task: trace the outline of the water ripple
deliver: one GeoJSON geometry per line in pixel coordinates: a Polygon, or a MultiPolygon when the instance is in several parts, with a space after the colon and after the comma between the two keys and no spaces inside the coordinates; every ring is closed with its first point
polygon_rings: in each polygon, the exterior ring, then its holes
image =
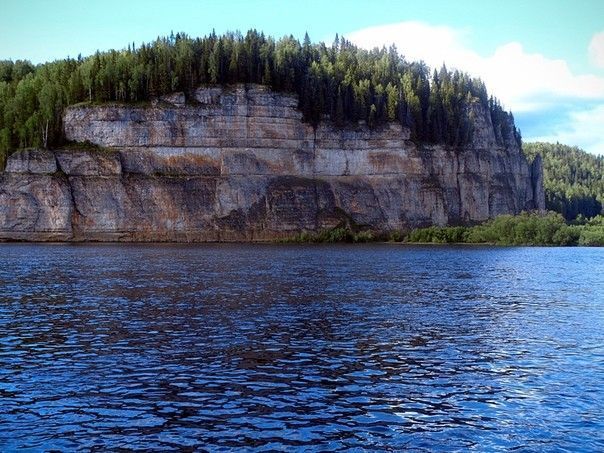
{"type": "Polygon", "coordinates": [[[604,447],[604,249],[360,246],[262,246],[258,245],[154,246],[99,245],[93,246],[6,244],[0,246],[0,445],[2,451],[151,449],[165,451],[195,449],[322,450],[458,450],[559,449],[598,451],[604,447]]]}

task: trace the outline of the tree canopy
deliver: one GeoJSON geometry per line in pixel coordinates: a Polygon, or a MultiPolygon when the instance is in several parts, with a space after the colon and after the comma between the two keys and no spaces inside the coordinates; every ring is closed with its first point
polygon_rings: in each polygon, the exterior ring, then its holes
{"type": "Polygon", "coordinates": [[[604,157],[590,154],[578,148],[559,144],[537,142],[524,144],[523,149],[530,161],[539,153],[543,159],[544,185],[547,209],[561,213],[569,221],[578,217],[591,218],[601,213],[604,202],[604,157]]]}
{"type": "MultiPolygon", "coordinates": [[[[422,62],[407,62],[395,47],[367,50],[358,48],[345,39],[336,37],[332,45],[312,44],[307,34],[301,43],[291,35],[277,40],[251,29],[244,35],[238,32],[218,36],[214,32],[202,38],[192,38],[180,32],[137,47],[133,44],[124,49],[96,53],[88,57],[68,58],[35,66],[27,61],[0,61],[0,163],[13,150],[26,147],[49,147],[63,144],[62,112],[67,105],[83,102],[135,102],[146,101],[171,92],[182,91],[188,97],[199,85],[212,84],[255,83],[268,85],[277,90],[297,93],[305,120],[315,124],[328,115],[337,125],[365,120],[370,127],[389,121],[397,121],[410,128],[412,138],[417,141],[457,146],[468,142],[473,131],[469,103],[479,102],[490,112],[496,136],[502,142],[513,119],[494,98],[489,98],[483,82],[458,71],[450,71],[445,67],[432,71],[422,62]]],[[[514,129],[515,138],[520,142],[520,134],[514,129]]]]}

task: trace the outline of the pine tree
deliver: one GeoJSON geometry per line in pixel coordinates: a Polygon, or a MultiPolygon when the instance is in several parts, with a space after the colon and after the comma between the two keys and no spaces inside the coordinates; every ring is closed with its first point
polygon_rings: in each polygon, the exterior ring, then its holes
{"type": "Polygon", "coordinates": [[[520,133],[513,125],[513,119],[496,100],[488,97],[484,83],[457,71],[450,72],[444,65],[431,76],[426,64],[407,62],[394,47],[366,51],[358,48],[338,34],[330,47],[322,43],[313,45],[306,33],[302,43],[290,35],[277,41],[251,29],[244,37],[239,33],[229,33],[218,37],[214,31],[206,37],[192,39],[181,32],[136,47],[134,43],[121,51],[97,52],[90,57],[61,60],[36,66],[26,61],[0,61],[0,161],[9,152],[17,147],[55,145],[63,140],[60,121],[63,108],[67,105],[84,101],[136,101],[149,100],[174,91],[190,92],[203,83],[264,83],[276,90],[292,92],[298,95],[305,120],[315,124],[328,115],[339,125],[362,120],[375,127],[384,122],[397,120],[410,130],[413,140],[437,142],[457,146],[471,141],[472,123],[470,105],[477,102],[489,110],[496,139],[500,144],[521,143],[520,133]]]}

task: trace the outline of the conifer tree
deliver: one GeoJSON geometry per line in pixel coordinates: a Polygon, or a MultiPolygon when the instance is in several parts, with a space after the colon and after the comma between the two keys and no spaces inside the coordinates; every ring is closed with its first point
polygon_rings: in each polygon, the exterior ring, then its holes
{"type": "Polygon", "coordinates": [[[313,124],[330,117],[340,128],[361,120],[374,127],[389,121],[398,121],[409,129],[413,140],[458,146],[471,141],[473,104],[489,112],[497,142],[506,146],[521,141],[521,135],[513,125],[513,119],[493,97],[489,98],[484,83],[462,73],[449,71],[444,65],[431,75],[425,63],[405,61],[394,46],[369,51],[358,48],[338,34],[331,45],[313,44],[306,33],[302,43],[290,35],[276,40],[250,29],[245,36],[237,32],[218,36],[214,31],[205,37],[192,38],[181,32],[135,47],[134,43],[121,51],[97,52],[90,57],[60,60],[36,66],[26,61],[0,61],[0,162],[12,151],[20,147],[60,145],[63,141],[61,118],[63,109],[68,105],[80,102],[134,102],[147,101],[174,91],[182,91],[188,95],[201,84],[248,83],[264,83],[275,90],[296,93],[305,119],[313,124]]]}

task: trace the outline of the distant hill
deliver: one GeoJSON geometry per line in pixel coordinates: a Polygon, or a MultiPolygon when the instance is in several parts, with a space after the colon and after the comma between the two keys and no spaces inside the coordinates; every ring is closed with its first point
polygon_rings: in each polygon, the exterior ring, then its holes
{"type": "Polygon", "coordinates": [[[546,208],[560,213],[568,220],[573,220],[579,215],[590,218],[602,213],[602,209],[604,202],[604,157],[590,154],[578,148],[559,144],[537,142],[523,144],[523,150],[530,161],[539,153],[543,159],[544,183],[546,202],[546,208]]]}

